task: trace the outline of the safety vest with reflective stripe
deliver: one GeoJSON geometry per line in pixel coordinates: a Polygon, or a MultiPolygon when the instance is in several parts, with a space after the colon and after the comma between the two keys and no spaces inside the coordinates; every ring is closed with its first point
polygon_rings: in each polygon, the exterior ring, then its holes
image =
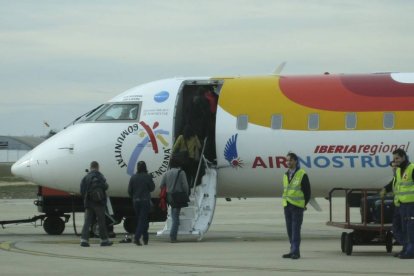
{"type": "Polygon", "coordinates": [[[397,167],[396,176],[396,183],[395,187],[396,189],[396,195],[400,203],[410,203],[414,202],[414,181],[412,176],[414,169],[414,164],[410,163],[405,170],[403,175],[401,177],[401,169],[397,167]]]}
{"type": "Polygon", "coordinates": [[[287,174],[284,174],[283,181],[284,188],[283,197],[283,207],[286,207],[288,202],[291,204],[301,208],[305,208],[305,200],[301,185],[303,177],[306,173],[303,169],[299,169],[294,175],[291,180],[290,182],[289,182],[287,174]]]}
{"type": "Polygon", "coordinates": [[[392,185],[392,189],[394,196],[394,205],[397,207],[401,206],[400,205],[400,203],[398,198],[397,183],[398,185],[397,180],[397,176],[395,175],[393,179],[392,185]]]}

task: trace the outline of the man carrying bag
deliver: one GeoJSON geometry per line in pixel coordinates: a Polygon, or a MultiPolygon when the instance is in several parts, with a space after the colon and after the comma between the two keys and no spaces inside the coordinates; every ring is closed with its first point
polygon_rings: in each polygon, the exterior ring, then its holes
{"type": "Polygon", "coordinates": [[[173,243],[177,242],[177,236],[179,224],[179,217],[180,211],[182,207],[187,207],[189,200],[188,193],[189,189],[185,172],[181,169],[181,165],[177,159],[172,158],[170,162],[170,170],[166,172],[162,179],[160,188],[166,187],[167,193],[167,201],[170,206],[171,204],[171,211],[172,225],[170,233],[170,241],[173,243]]]}
{"type": "Polygon", "coordinates": [[[109,241],[105,215],[105,211],[107,200],[106,190],[108,189],[108,185],[104,176],[99,170],[99,163],[93,160],[90,165],[90,171],[82,180],[80,187],[81,194],[84,200],[85,214],[84,224],[83,226],[80,245],[83,247],[89,247],[89,232],[91,224],[93,223],[94,217],[96,217],[98,222],[99,230],[101,241],[100,246],[111,246],[113,243],[109,241]]]}

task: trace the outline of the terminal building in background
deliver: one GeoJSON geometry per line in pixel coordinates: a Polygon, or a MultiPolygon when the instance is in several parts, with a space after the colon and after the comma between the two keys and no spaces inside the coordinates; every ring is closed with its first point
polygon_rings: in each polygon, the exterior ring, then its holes
{"type": "Polygon", "coordinates": [[[19,137],[15,136],[0,136],[0,163],[14,163],[24,155],[45,140],[44,138],[38,137],[23,136],[19,137]]]}
{"type": "Polygon", "coordinates": [[[0,136],[0,176],[7,176],[11,175],[11,165],[46,139],[41,137],[21,136],[0,136]]]}

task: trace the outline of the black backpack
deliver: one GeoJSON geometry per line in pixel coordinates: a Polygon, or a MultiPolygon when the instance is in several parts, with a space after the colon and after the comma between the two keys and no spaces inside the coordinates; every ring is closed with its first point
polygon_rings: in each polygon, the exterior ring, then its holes
{"type": "Polygon", "coordinates": [[[88,198],[93,202],[99,202],[103,203],[106,198],[105,192],[103,188],[104,187],[104,183],[102,183],[102,179],[98,178],[97,176],[93,176],[90,183],[88,191],[88,198]]]}

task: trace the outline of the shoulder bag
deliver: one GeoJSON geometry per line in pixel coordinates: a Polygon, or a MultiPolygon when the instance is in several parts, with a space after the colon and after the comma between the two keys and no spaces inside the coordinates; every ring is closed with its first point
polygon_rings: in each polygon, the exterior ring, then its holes
{"type": "Polygon", "coordinates": [[[179,208],[186,207],[188,206],[189,198],[187,192],[174,192],[179,176],[182,170],[179,170],[172,189],[173,191],[170,195],[169,200],[169,204],[174,208],[179,208]]]}

